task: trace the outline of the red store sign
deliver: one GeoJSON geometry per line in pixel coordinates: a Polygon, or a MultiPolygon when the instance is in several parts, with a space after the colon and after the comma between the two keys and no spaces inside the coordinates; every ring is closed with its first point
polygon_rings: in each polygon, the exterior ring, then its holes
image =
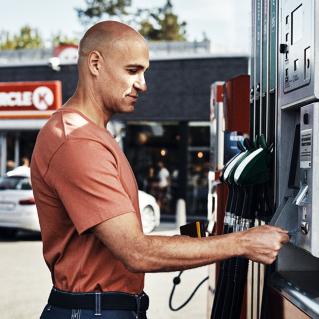
{"type": "Polygon", "coordinates": [[[39,81],[37,82],[8,82],[0,83],[0,118],[47,118],[57,109],[62,106],[62,96],[61,81],[47,81],[45,82],[39,81]]]}

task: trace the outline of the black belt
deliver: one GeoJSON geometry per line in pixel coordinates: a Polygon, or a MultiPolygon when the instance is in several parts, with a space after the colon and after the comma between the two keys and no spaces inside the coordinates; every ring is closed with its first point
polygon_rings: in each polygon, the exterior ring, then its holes
{"type": "Polygon", "coordinates": [[[101,314],[101,310],[127,310],[134,311],[138,314],[139,313],[147,310],[149,305],[149,298],[144,292],[138,295],[131,294],[122,292],[97,292],[79,293],[67,292],[52,288],[48,301],[48,304],[53,306],[70,309],[89,309],[94,310],[97,315],[101,314]]]}

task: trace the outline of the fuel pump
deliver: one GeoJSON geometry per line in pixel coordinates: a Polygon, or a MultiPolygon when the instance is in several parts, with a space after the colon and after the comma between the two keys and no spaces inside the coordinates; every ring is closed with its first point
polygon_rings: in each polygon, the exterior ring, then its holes
{"type": "MultiPolygon", "coordinates": [[[[239,226],[236,231],[246,230],[254,225],[255,218],[260,218],[262,214],[264,218],[267,212],[263,210],[264,205],[268,202],[266,194],[268,185],[270,178],[270,169],[272,153],[272,146],[267,147],[264,136],[259,136],[258,141],[259,148],[258,148],[246,157],[239,165],[234,174],[234,180],[237,185],[244,189],[244,199],[240,216],[238,222],[239,226]]],[[[240,318],[241,309],[243,301],[244,290],[247,278],[248,266],[248,260],[241,257],[235,258],[235,264],[233,272],[233,285],[228,287],[231,295],[231,305],[229,313],[229,318],[240,318]]]]}
{"type": "MultiPolygon", "coordinates": [[[[319,123],[319,74],[318,70],[319,34],[319,0],[253,0],[252,56],[251,65],[251,96],[253,135],[265,133],[268,142],[274,142],[274,162],[271,180],[274,190],[270,197],[275,211],[270,223],[289,230],[290,243],[282,248],[274,265],[267,270],[266,285],[262,314],[262,318],[282,319],[299,318],[319,318],[319,223],[319,202],[315,191],[318,187],[319,179],[318,171],[319,149],[318,127],[319,123]]],[[[254,318],[259,318],[260,314],[257,310],[254,318]]]]}
{"type": "MultiPolygon", "coordinates": [[[[291,116],[290,120],[295,127],[295,133],[293,147],[286,151],[291,158],[288,176],[281,174],[281,189],[285,195],[282,200],[272,220],[273,224],[288,229],[290,234],[290,245],[286,246],[279,255],[276,270],[271,277],[271,287],[278,291],[293,304],[297,306],[304,314],[315,318],[319,318],[319,303],[316,297],[319,293],[319,283],[318,279],[319,273],[319,209],[319,199],[316,195],[319,181],[319,127],[319,103],[312,103],[293,110],[285,110],[291,116]]],[[[282,123],[282,143],[292,135],[284,129],[289,123],[282,123]]]]}
{"type": "MultiPolygon", "coordinates": [[[[265,135],[265,141],[257,137],[253,152],[246,149],[239,155],[227,164],[222,172],[221,180],[227,185],[229,194],[227,204],[224,232],[237,231],[252,225],[255,218],[257,222],[269,222],[289,231],[290,243],[282,248],[275,264],[267,268],[265,277],[259,264],[249,262],[250,283],[247,287],[247,311],[242,313],[242,318],[253,319],[265,318],[278,319],[305,318],[319,318],[319,197],[315,195],[319,185],[319,66],[319,0],[252,0],[252,49],[250,63],[250,97],[249,101],[250,137],[265,135]],[[264,281],[264,287],[262,311],[260,297],[264,281]],[[253,176],[259,169],[265,173],[253,176]],[[256,177],[260,180],[253,184],[256,177]],[[246,218],[252,222],[245,223],[246,218]]],[[[238,294],[245,282],[247,265],[244,259],[233,259],[221,263],[215,294],[212,318],[239,318],[243,295],[238,294]]],[[[240,116],[230,116],[234,121],[227,124],[238,122],[240,116]]]]}
{"type": "MultiPolygon", "coordinates": [[[[249,150],[243,147],[239,146],[241,153],[236,156],[227,163],[223,169],[221,177],[221,181],[227,184],[228,188],[228,195],[225,215],[224,222],[224,234],[233,232],[234,223],[235,219],[235,213],[237,202],[238,195],[238,191],[237,186],[230,182],[230,177],[236,168],[239,164],[248,154],[249,150]]],[[[211,314],[211,318],[222,318],[222,314],[224,305],[225,297],[229,276],[229,270],[231,266],[231,260],[226,260],[221,262],[220,269],[215,294],[213,306],[211,314]]],[[[246,145],[248,140],[245,140],[246,145]]]]}
{"type": "MultiPolygon", "coordinates": [[[[229,195],[227,203],[227,209],[225,217],[224,229],[224,233],[228,233],[236,231],[243,231],[253,226],[257,210],[261,208],[260,202],[265,198],[261,196],[257,196],[257,193],[263,192],[265,184],[269,182],[270,174],[270,168],[271,148],[267,148],[264,136],[259,136],[254,146],[250,145],[249,141],[246,138],[245,143],[246,148],[242,149],[242,153],[225,165],[221,179],[228,184],[229,190],[229,195]],[[258,185],[262,187],[256,191],[258,185]]],[[[240,318],[243,296],[247,277],[248,265],[248,260],[238,257],[227,260],[222,263],[212,311],[211,318],[234,318],[240,318]]]]}
{"type": "Polygon", "coordinates": [[[319,130],[318,126],[319,122],[319,103],[303,106],[300,111],[300,189],[293,203],[298,207],[298,224],[300,228],[296,235],[296,239],[295,244],[311,253],[314,257],[319,257],[319,218],[317,209],[319,208],[319,197],[315,195],[315,191],[319,186],[319,139],[318,134],[319,130]]]}
{"type": "MultiPolygon", "coordinates": [[[[242,142],[249,132],[249,109],[248,105],[249,95],[249,75],[239,75],[225,82],[217,81],[212,84],[211,89],[210,118],[211,127],[210,146],[210,170],[208,176],[208,222],[209,220],[208,232],[217,235],[224,233],[224,218],[226,205],[228,194],[228,189],[226,183],[222,183],[220,180],[225,164],[229,162],[234,156],[240,152],[237,146],[237,142],[242,142]]],[[[209,277],[207,299],[207,312],[210,316],[217,283],[222,263],[218,262],[209,266],[208,269],[209,277]]]]}

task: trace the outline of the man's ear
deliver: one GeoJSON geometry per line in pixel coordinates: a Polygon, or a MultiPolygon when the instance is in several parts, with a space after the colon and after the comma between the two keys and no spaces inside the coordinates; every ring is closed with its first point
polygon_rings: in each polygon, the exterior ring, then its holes
{"type": "Polygon", "coordinates": [[[96,76],[97,74],[98,76],[101,67],[101,63],[103,58],[101,54],[96,50],[94,50],[90,52],[88,56],[88,66],[91,73],[96,76]]]}

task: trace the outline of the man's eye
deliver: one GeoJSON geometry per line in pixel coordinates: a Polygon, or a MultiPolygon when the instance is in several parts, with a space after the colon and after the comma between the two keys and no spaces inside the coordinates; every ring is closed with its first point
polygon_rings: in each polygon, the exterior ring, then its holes
{"type": "Polygon", "coordinates": [[[135,74],[139,71],[136,69],[128,69],[128,72],[131,74],[135,74]]]}

